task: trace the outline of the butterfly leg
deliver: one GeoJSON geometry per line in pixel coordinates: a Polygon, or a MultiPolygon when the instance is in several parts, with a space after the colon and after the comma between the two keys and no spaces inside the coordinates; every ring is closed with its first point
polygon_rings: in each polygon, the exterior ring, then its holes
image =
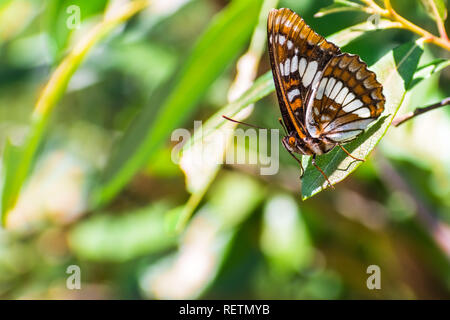
{"type": "Polygon", "coordinates": [[[320,173],[321,173],[328,183],[330,187],[334,189],[334,187],[329,180],[327,176],[323,171],[316,163],[315,161],[316,155],[313,155],[312,158],[312,163],[320,173]]]}
{"type": "Polygon", "coordinates": [[[364,162],[366,160],[358,158],[357,158],[352,155],[340,144],[337,145],[350,157],[358,161],[360,161],[364,162]]]}
{"type": "Polygon", "coordinates": [[[304,170],[301,160],[298,159],[290,150],[286,148],[286,149],[289,153],[299,164],[301,169],[301,173],[300,178],[302,178],[304,174],[304,170]]]}

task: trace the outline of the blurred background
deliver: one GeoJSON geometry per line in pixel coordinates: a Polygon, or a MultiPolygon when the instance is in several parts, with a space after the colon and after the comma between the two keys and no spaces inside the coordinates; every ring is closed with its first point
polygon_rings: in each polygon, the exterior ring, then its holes
{"type": "MultiPolygon", "coordinates": [[[[105,38],[94,46],[71,78],[66,91],[52,112],[45,134],[16,204],[8,214],[6,227],[0,229],[0,299],[432,299],[450,299],[450,108],[444,108],[425,114],[397,128],[392,127],[368,160],[334,190],[326,190],[305,201],[301,200],[298,164],[280,147],[280,173],[270,176],[259,176],[258,165],[224,165],[196,205],[196,210],[181,232],[172,227],[184,205],[193,199],[186,187],[183,171],[171,161],[172,142],[169,134],[158,144],[141,145],[154,130],[184,128],[193,131],[193,120],[206,120],[227,104],[230,87],[235,77],[238,58],[248,50],[261,5],[259,1],[235,0],[155,0],[151,6],[109,31],[105,38]],[[369,290],[366,284],[369,265],[378,265],[381,271],[381,290],[369,290]],[[70,265],[79,265],[81,272],[81,290],[69,290],[66,285],[70,265]],[[182,77],[204,89],[183,91],[182,77]],[[137,172],[127,171],[130,158],[141,163],[137,172]],[[177,95],[184,99],[171,99],[175,112],[166,112],[167,98],[177,95]],[[121,185],[108,193],[103,185],[121,185]],[[219,37],[224,46],[209,46],[219,37]]],[[[100,21],[107,7],[127,1],[0,0],[0,151],[8,143],[21,146],[30,129],[30,119],[39,96],[52,73],[74,46],[100,21]],[[67,9],[74,4],[80,7],[80,25],[69,29],[67,20],[74,12],[67,9]]],[[[366,20],[368,15],[355,11],[314,18],[319,9],[332,4],[331,0],[281,0],[277,5],[295,10],[320,34],[326,36],[366,20]]],[[[362,37],[344,47],[343,51],[357,53],[370,65],[393,48],[417,37],[408,31],[382,30],[362,37]]],[[[450,70],[446,69],[422,82],[410,92],[399,114],[439,101],[450,94],[450,70]]],[[[274,93],[257,102],[247,122],[269,128],[278,128],[279,107],[274,93]]],[[[438,33],[419,1],[393,1],[398,12],[431,32],[438,33]]],[[[440,57],[449,59],[449,52],[427,44],[419,66],[440,57]]],[[[271,69],[266,49],[262,54],[257,77],[271,69]]]]}

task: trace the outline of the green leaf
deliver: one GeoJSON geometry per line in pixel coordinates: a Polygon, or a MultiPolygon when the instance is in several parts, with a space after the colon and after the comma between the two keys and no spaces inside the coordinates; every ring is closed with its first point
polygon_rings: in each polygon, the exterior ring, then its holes
{"type": "Polygon", "coordinates": [[[195,46],[184,67],[178,76],[177,81],[171,92],[156,115],[154,105],[147,106],[125,134],[104,170],[100,184],[94,187],[92,202],[94,207],[107,203],[116,195],[145,163],[152,159],[158,149],[166,142],[172,131],[191,115],[200,100],[210,86],[234,59],[248,41],[254,26],[257,22],[261,1],[245,0],[233,0],[230,5],[217,15],[195,46]]]}
{"type": "Polygon", "coordinates": [[[432,19],[436,21],[440,20],[445,21],[447,17],[447,10],[446,5],[444,0],[421,0],[421,2],[425,8],[425,9],[427,13],[432,19]]]}
{"type": "Polygon", "coordinates": [[[428,78],[432,75],[441,71],[447,67],[450,66],[450,60],[442,59],[436,59],[424,65],[419,67],[414,75],[414,77],[409,89],[411,89],[417,84],[423,80],[427,79],[428,78]]]}
{"type": "MultiPolygon", "coordinates": [[[[274,86],[271,70],[256,80],[252,87],[245,92],[238,100],[228,105],[220,110],[209,119],[202,127],[202,132],[195,132],[193,137],[186,144],[182,150],[184,159],[188,159],[181,166],[186,176],[186,185],[187,189],[192,195],[184,207],[179,217],[177,224],[177,230],[182,230],[193,212],[201,200],[208,187],[213,180],[220,168],[216,160],[222,158],[226,146],[211,146],[217,135],[222,134],[225,126],[231,124],[221,116],[226,115],[233,118],[246,107],[254,103],[260,99],[274,91],[274,86]],[[204,157],[201,161],[201,166],[196,165],[197,156],[204,157]],[[211,151],[206,154],[204,150],[211,151]]],[[[219,140],[224,138],[218,135],[219,140]]]]}
{"type": "Polygon", "coordinates": [[[87,0],[76,1],[68,0],[51,0],[46,2],[46,10],[44,11],[43,24],[47,31],[52,45],[53,54],[57,61],[60,59],[68,44],[70,36],[75,28],[69,28],[68,23],[74,23],[78,13],[79,12],[79,24],[88,18],[103,12],[106,6],[108,1],[104,0],[93,1],[87,0]],[[78,6],[79,11],[75,11],[78,6]]]}
{"type": "Polygon", "coordinates": [[[8,142],[5,147],[3,155],[3,182],[1,198],[1,219],[2,225],[5,225],[8,211],[15,205],[21,189],[35,160],[35,155],[43,135],[47,122],[44,120],[39,120],[42,118],[34,118],[32,124],[29,135],[28,135],[24,144],[20,146],[14,146],[8,142]]]}
{"type": "MultiPolygon", "coordinates": [[[[2,208],[10,206],[10,201],[15,201],[15,197],[18,195],[14,193],[15,188],[11,188],[11,183],[12,183],[18,169],[18,166],[21,154],[21,148],[13,145],[8,138],[3,151],[2,176],[2,182],[3,182],[1,190],[3,195],[1,205],[2,208]]],[[[2,225],[5,225],[6,221],[6,215],[2,214],[2,225]]]]}
{"type": "MultiPolygon", "coordinates": [[[[386,98],[385,110],[381,116],[370,128],[354,141],[344,146],[353,156],[365,159],[385,134],[402,103],[408,90],[411,85],[413,77],[416,71],[419,60],[423,52],[422,46],[415,43],[408,43],[392,50],[370,68],[377,74],[377,78],[384,86],[383,92],[386,98]]],[[[358,167],[361,165],[361,161],[357,161],[346,155],[340,148],[334,148],[332,151],[324,155],[319,156],[316,161],[317,165],[324,171],[332,184],[336,184],[344,179],[358,167]]],[[[307,156],[302,156],[302,162],[305,169],[305,173],[302,179],[302,196],[303,200],[307,199],[328,187],[328,185],[319,171],[311,164],[311,157],[307,156]]]]}
{"type": "Polygon", "coordinates": [[[361,23],[345,29],[334,34],[326,38],[330,41],[341,47],[345,46],[352,41],[362,36],[368,32],[371,32],[381,30],[402,27],[399,23],[384,19],[381,19],[376,26],[368,21],[361,23]]]}
{"type": "Polygon", "coordinates": [[[37,102],[31,118],[31,127],[24,144],[13,151],[14,157],[7,157],[5,153],[3,162],[5,166],[3,175],[4,177],[2,193],[2,203],[1,208],[2,222],[5,223],[7,213],[15,204],[20,191],[35,160],[37,151],[48,127],[49,119],[54,109],[64,93],[71,78],[93,46],[118,25],[128,20],[134,15],[144,9],[148,4],[146,0],[136,1],[125,4],[117,11],[104,19],[78,42],[72,50],[59,65],[53,73],[47,84],[44,88],[37,102]],[[12,161],[16,162],[13,164],[9,163],[12,161]]]}
{"type": "Polygon", "coordinates": [[[314,13],[314,17],[322,17],[329,14],[341,12],[354,11],[360,11],[363,7],[362,5],[353,2],[341,0],[335,0],[334,3],[326,7],[322,8],[315,14],[314,13]]]}
{"type": "MultiPolygon", "coordinates": [[[[206,150],[208,150],[208,142],[214,143],[215,139],[215,135],[220,135],[225,126],[229,124],[229,121],[223,119],[222,114],[235,119],[236,115],[246,107],[254,103],[274,91],[272,72],[269,71],[255,81],[252,87],[245,92],[238,100],[226,106],[210,117],[210,119],[203,124],[201,132],[195,132],[193,138],[183,147],[183,155],[190,152],[197,153],[196,149],[200,144],[206,150]]],[[[205,170],[204,166],[208,166],[210,162],[207,158],[202,164],[202,168],[197,168],[204,172],[209,172],[206,176],[198,171],[195,166],[185,166],[183,169],[186,175],[187,188],[189,192],[194,193],[198,192],[204,188],[215,174],[219,167],[215,160],[216,154],[208,154],[211,158],[211,165],[217,170],[205,170]]],[[[224,150],[215,150],[220,154],[224,150]]]]}

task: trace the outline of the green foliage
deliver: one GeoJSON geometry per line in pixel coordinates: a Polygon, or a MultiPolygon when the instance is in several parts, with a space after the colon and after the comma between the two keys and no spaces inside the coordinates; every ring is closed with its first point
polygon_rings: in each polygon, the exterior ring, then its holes
{"type": "Polygon", "coordinates": [[[441,20],[445,21],[447,17],[447,11],[446,4],[444,0],[421,0],[421,2],[425,8],[427,13],[430,17],[436,21],[441,20]]]}
{"type": "MultiPolygon", "coordinates": [[[[14,182],[14,176],[18,170],[18,165],[20,161],[22,154],[21,149],[11,144],[11,142],[7,139],[3,152],[3,164],[2,162],[3,178],[4,183],[2,186],[2,196],[3,194],[2,203],[2,208],[7,207],[11,207],[11,202],[16,201],[17,194],[12,193],[18,188],[12,188],[6,184],[10,181],[14,182]]],[[[6,215],[2,215],[2,224],[4,225],[6,221],[6,215]]]]}
{"type": "Polygon", "coordinates": [[[144,1],[136,1],[123,7],[123,11],[104,19],[95,29],[84,38],[61,63],[55,71],[43,91],[36,104],[35,110],[31,118],[31,129],[24,144],[19,148],[14,151],[14,158],[10,157],[5,159],[4,164],[6,169],[10,168],[14,168],[14,172],[7,172],[3,181],[2,196],[2,205],[1,209],[2,223],[6,222],[6,215],[10,209],[14,206],[21,188],[26,179],[36,155],[37,150],[48,126],[48,121],[51,114],[57,103],[63,95],[68,85],[69,81],[88,53],[97,42],[116,26],[132,17],[135,14],[146,7],[147,3],[144,1]],[[7,161],[17,161],[17,164],[8,164],[7,161]]]}
{"type": "MultiPolygon", "coordinates": [[[[450,114],[444,107],[423,115],[399,127],[389,127],[396,115],[439,101],[450,95],[447,70],[450,62],[435,44],[414,40],[415,34],[387,16],[375,24],[368,18],[367,1],[331,0],[229,1],[206,0],[156,1],[146,9],[147,1],[133,0],[109,12],[111,1],[50,1],[17,0],[0,2],[0,83],[1,217],[4,228],[0,229],[0,298],[51,299],[99,298],[214,299],[375,299],[449,298],[450,278],[448,224],[450,220],[449,156],[450,114]],[[279,143],[279,172],[270,176],[259,175],[261,165],[212,163],[199,168],[172,161],[171,133],[180,125],[191,131],[193,119],[203,121],[202,132],[196,131],[182,149],[182,161],[199,156],[199,148],[217,140],[222,129],[235,129],[237,125],[224,119],[223,115],[267,128],[278,128],[279,111],[266,46],[266,18],[269,7],[291,7],[314,29],[347,52],[359,54],[382,83],[387,100],[384,113],[361,137],[345,146],[354,156],[366,158],[366,163],[355,162],[338,148],[316,160],[337,187],[322,192],[326,185],[321,174],[312,166],[309,157],[302,158],[306,171],[302,182],[299,178],[300,168],[279,143]],[[66,289],[66,267],[74,264],[82,267],[83,289],[76,293],[66,289]],[[368,290],[366,268],[374,263],[382,268],[382,290],[368,290]],[[67,29],[68,5],[80,5],[81,29],[67,29]],[[238,82],[244,94],[230,102],[226,97],[238,82]]],[[[429,19],[419,9],[420,1],[392,2],[399,13],[431,31],[446,19],[445,1],[423,0],[429,19]]],[[[245,143],[235,147],[256,156],[264,152],[245,143]]],[[[228,147],[224,145],[214,151],[223,157],[228,147]]],[[[201,155],[213,157],[213,153],[203,150],[201,155]]]]}
{"type": "Polygon", "coordinates": [[[186,119],[196,109],[199,99],[203,96],[210,85],[225,69],[247,42],[258,17],[261,1],[239,1],[235,0],[215,18],[214,18],[207,30],[198,41],[180,73],[178,74],[176,83],[156,115],[154,105],[149,105],[137,119],[125,134],[116,151],[112,156],[99,184],[93,192],[93,207],[99,206],[111,200],[146,162],[151,160],[157,149],[161,147],[172,131],[186,119]]]}
{"type": "Polygon", "coordinates": [[[322,17],[329,14],[342,12],[353,11],[360,11],[363,7],[363,6],[357,3],[349,1],[341,0],[334,0],[334,3],[327,7],[322,8],[313,16],[318,17],[322,17]]]}
{"type": "Polygon", "coordinates": [[[43,24],[49,31],[50,38],[52,42],[52,49],[54,49],[53,53],[57,62],[61,57],[68,44],[70,36],[74,30],[66,27],[68,11],[73,13],[75,12],[69,11],[70,7],[74,5],[78,6],[80,15],[79,14],[80,22],[101,13],[106,9],[107,0],[93,1],[53,0],[48,0],[43,24]]]}

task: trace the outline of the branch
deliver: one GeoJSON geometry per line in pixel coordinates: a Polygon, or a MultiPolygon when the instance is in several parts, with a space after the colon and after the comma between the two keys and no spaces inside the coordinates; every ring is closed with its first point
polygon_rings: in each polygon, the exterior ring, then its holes
{"type": "Polygon", "coordinates": [[[424,107],[415,109],[414,111],[401,116],[396,117],[393,121],[392,124],[397,127],[403,123],[419,115],[438,108],[445,106],[450,104],[450,97],[448,97],[443,100],[437,103],[424,107]]]}
{"type": "Polygon", "coordinates": [[[384,0],[385,6],[388,12],[388,17],[397,21],[401,23],[405,27],[403,28],[418,34],[425,39],[426,43],[427,42],[433,43],[449,51],[450,51],[450,43],[447,39],[437,37],[429,32],[423,29],[404,18],[397,13],[393,8],[391,4],[390,0],[384,0]]]}
{"type": "Polygon", "coordinates": [[[450,51],[450,42],[445,32],[445,27],[443,30],[443,26],[439,26],[439,30],[442,37],[438,37],[425,30],[406,19],[397,13],[393,8],[390,0],[384,0],[385,8],[382,8],[376,4],[373,0],[360,0],[367,5],[364,11],[373,13],[378,14],[383,17],[389,19],[393,21],[399,22],[400,28],[408,30],[419,35],[424,38],[425,42],[429,42],[441,47],[449,51],[450,51]]]}
{"type": "Polygon", "coordinates": [[[430,1],[429,3],[432,8],[434,15],[435,15],[437,27],[439,31],[441,38],[442,38],[447,41],[449,41],[448,35],[447,35],[445,27],[444,21],[441,17],[436,6],[436,4],[434,1],[430,1]]]}

